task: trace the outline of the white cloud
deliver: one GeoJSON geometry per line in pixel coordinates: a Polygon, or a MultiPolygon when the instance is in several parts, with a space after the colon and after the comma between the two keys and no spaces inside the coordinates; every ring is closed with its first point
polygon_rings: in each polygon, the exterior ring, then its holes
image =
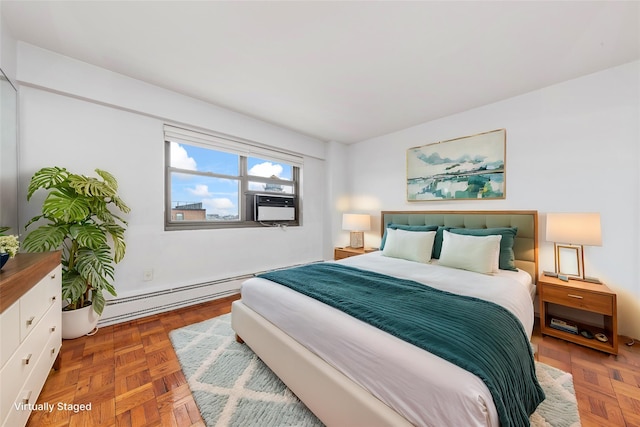
{"type": "Polygon", "coordinates": [[[229,198],[212,198],[210,199],[203,199],[202,202],[206,209],[207,214],[232,215],[237,215],[237,209],[233,203],[229,198]]]}
{"type": "Polygon", "coordinates": [[[207,185],[202,184],[198,184],[193,188],[187,188],[186,191],[187,191],[191,194],[198,197],[210,197],[212,194],[209,190],[207,185]]]}
{"type": "Polygon", "coordinates": [[[191,170],[197,170],[197,166],[196,162],[194,158],[189,156],[185,148],[179,144],[171,141],[170,146],[171,166],[182,169],[191,170]]]}
{"type": "Polygon", "coordinates": [[[283,167],[279,164],[274,164],[270,162],[259,163],[255,165],[249,170],[249,174],[254,176],[267,177],[275,176],[279,178],[283,171],[283,167]]]}
{"type": "Polygon", "coordinates": [[[233,203],[230,199],[226,198],[214,198],[212,199],[207,199],[202,201],[206,204],[206,205],[216,209],[229,209],[234,207],[233,203]]]}

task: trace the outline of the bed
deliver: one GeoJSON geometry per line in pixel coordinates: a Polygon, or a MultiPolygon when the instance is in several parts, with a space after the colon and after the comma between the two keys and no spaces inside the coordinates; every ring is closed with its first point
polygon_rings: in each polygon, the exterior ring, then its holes
{"type": "MultiPolygon", "coordinates": [[[[337,309],[263,277],[246,280],[242,288],[242,299],[232,304],[232,327],[238,335],[327,426],[372,426],[435,425],[496,426],[500,424],[496,406],[485,383],[475,375],[444,359],[357,319],[337,309]]],[[[419,282],[446,291],[491,301],[505,308],[520,321],[525,334],[530,338],[533,325],[533,297],[537,278],[537,211],[458,211],[400,212],[382,211],[381,216],[381,234],[391,224],[409,230],[423,226],[441,227],[447,231],[465,229],[473,234],[478,230],[518,227],[512,246],[514,271],[501,270],[492,274],[483,274],[442,265],[437,262],[427,264],[388,256],[382,251],[341,260],[336,264],[419,282]]]]}

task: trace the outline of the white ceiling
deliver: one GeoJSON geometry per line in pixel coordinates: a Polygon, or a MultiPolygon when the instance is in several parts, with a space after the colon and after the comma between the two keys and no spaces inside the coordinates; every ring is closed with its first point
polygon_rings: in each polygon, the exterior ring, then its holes
{"type": "Polygon", "coordinates": [[[290,2],[150,1],[132,2],[60,1],[34,2],[2,0],[1,13],[14,38],[77,59],[327,141],[356,142],[480,106],[640,58],[640,2],[623,2],[484,2],[372,2],[290,2]]]}

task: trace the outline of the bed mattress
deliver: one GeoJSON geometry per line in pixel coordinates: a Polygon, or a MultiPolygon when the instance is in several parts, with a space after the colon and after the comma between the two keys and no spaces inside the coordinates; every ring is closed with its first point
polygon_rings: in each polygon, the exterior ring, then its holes
{"type": "MultiPolygon", "coordinates": [[[[283,286],[261,278],[251,278],[242,285],[242,302],[355,382],[359,384],[415,425],[435,426],[450,425],[481,426],[499,426],[498,416],[489,391],[483,382],[474,375],[455,365],[335,309],[283,286]]],[[[339,260],[343,264],[416,281],[451,292],[477,297],[498,303],[519,318],[529,338],[533,327],[533,304],[530,296],[531,278],[527,273],[503,271],[493,276],[386,257],[379,252],[339,260]]]]}

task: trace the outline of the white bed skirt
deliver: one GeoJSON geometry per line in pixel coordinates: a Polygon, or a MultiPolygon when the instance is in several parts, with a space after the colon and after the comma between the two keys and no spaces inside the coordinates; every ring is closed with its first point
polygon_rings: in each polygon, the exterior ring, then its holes
{"type": "Polygon", "coordinates": [[[408,421],[370,393],[318,357],[260,315],[245,305],[239,300],[232,303],[232,327],[237,334],[305,404],[326,426],[361,426],[365,427],[384,426],[412,426],[408,421]]]}

